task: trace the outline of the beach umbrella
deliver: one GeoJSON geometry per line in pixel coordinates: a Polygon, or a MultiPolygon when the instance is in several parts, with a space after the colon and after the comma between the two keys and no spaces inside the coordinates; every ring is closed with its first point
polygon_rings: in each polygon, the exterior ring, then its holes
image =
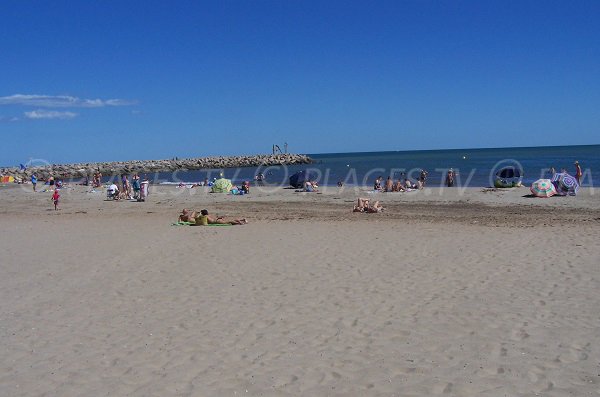
{"type": "Polygon", "coordinates": [[[233,185],[232,184],[231,180],[223,178],[222,178],[215,180],[212,187],[212,192],[215,193],[227,193],[231,190],[233,185]]]}
{"type": "Polygon", "coordinates": [[[552,181],[554,182],[557,189],[557,193],[563,195],[569,194],[572,195],[576,195],[579,185],[575,177],[567,173],[557,173],[553,175],[552,181]]]}
{"type": "Polygon", "coordinates": [[[533,195],[537,197],[550,197],[556,194],[556,190],[554,185],[550,179],[539,179],[532,184],[530,189],[533,195]]]}
{"type": "Polygon", "coordinates": [[[300,188],[304,186],[304,182],[307,181],[311,181],[316,179],[316,174],[305,170],[296,173],[289,177],[289,184],[295,188],[300,188]]]}
{"type": "Polygon", "coordinates": [[[521,172],[518,168],[512,167],[505,167],[498,171],[496,174],[499,178],[520,178],[521,176],[521,172]]]}

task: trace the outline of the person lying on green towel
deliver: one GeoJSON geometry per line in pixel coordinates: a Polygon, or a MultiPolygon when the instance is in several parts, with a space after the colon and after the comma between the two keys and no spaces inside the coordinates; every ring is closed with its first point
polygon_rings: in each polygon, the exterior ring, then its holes
{"type": "Polygon", "coordinates": [[[197,215],[197,213],[193,210],[189,210],[184,208],[179,216],[178,221],[180,222],[184,222],[195,223],[195,219],[197,215]]]}
{"type": "Polygon", "coordinates": [[[245,218],[238,219],[228,220],[223,217],[219,216],[215,216],[209,215],[208,210],[202,209],[200,215],[195,218],[196,225],[219,224],[244,225],[248,223],[245,218]]]}

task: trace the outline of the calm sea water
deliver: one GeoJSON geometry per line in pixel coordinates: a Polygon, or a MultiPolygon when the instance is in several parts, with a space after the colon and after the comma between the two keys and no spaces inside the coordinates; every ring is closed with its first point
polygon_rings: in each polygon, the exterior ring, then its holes
{"type": "Polygon", "coordinates": [[[171,173],[160,173],[154,176],[154,183],[169,182],[200,182],[207,178],[211,180],[222,175],[236,183],[246,180],[252,180],[257,173],[262,172],[266,177],[267,184],[288,186],[289,176],[298,171],[307,169],[315,173],[321,185],[335,185],[340,181],[347,185],[371,185],[376,177],[381,176],[385,179],[390,176],[395,179],[407,177],[413,181],[417,179],[421,169],[428,170],[428,186],[441,186],[449,168],[453,168],[457,175],[456,186],[484,187],[492,185],[495,173],[503,167],[513,165],[523,170],[523,183],[528,184],[539,178],[550,176],[550,168],[554,167],[557,172],[564,168],[574,176],[575,169],[574,162],[578,160],[583,171],[582,185],[593,187],[600,183],[600,145],[586,145],[584,146],[565,146],[509,148],[466,149],[380,152],[312,154],[308,155],[315,160],[315,164],[305,165],[202,170],[171,173]]]}

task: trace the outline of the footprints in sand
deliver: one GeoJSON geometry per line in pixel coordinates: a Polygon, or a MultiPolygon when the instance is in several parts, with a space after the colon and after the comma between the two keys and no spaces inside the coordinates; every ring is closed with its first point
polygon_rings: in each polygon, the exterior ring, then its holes
{"type": "Polygon", "coordinates": [[[526,328],[528,324],[528,323],[525,322],[519,327],[511,331],[511,339],[514,340],[518,341],[522,341],[530,337],[530,335],[527,331],[526,328]]]}
{"type": "Polygon", "coordinates": [[[568,364],[574,363],[582,361],[588,360],[591,348],[591,343],[587,343],[582,346],[578,344],[574,344],[570,346],[565,346],[561,344],[557,347],[563,351],[556,357],[556,361],[561,363],[568,364]]]}

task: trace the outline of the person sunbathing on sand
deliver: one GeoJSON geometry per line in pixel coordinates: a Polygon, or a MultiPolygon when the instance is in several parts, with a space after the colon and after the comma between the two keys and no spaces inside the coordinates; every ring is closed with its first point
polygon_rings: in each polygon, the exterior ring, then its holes
{"type": "Polygon", "coordinates": [[[195,222],[196,213],[195,211],[186,209],[184,208],[179,216],[179,221],[184,222],[191,222],[193,219],[195,222]]]}
{"type": "Polygon", "coordinates": [[[318,185],[314,182],[309,181],[305,181],[304,186],[304,191],[307,192],[318,192],[318,188],[317,190],[318,185]]]}
{"type": "Polygon", "coordinates": [[[358,204],[354,205],[353,212],[376,213],[383,211],[385,209],[380,205],[379,201],[375,201],[372,205],[370,202],[368,198],[359,198],[357,199],[357,203],[358,204]]]}
{"type": "MultiPolygon", "coordinates": [[[[228,220],[223,217],[219,216],[211,216],[206,209],[202,209],[204,210],[201,210],[201,216],[205,216],[208,222],[208,224],[222,224],[241,225],[246,224],[248,223],[246,219],[244,218],[238,219],[228,220]]],[[[201,224],[201,223],[197,221],[196,224],[201,224]]]]}
{"type": "Polygon", "coordinates": [[[393,191],[397,192],[401,192],[405,191],[405,189],[402,185],[402,182],[399,180],[398,179],[395,183],[393,190],[393,191]]]}
{"type": "Polygon", "coordinates": [[[416,189],[420,187],[416,184],[413,184],[410,180],[406,178],[404,184],[405,185],[405,189],[416,189]]]}

